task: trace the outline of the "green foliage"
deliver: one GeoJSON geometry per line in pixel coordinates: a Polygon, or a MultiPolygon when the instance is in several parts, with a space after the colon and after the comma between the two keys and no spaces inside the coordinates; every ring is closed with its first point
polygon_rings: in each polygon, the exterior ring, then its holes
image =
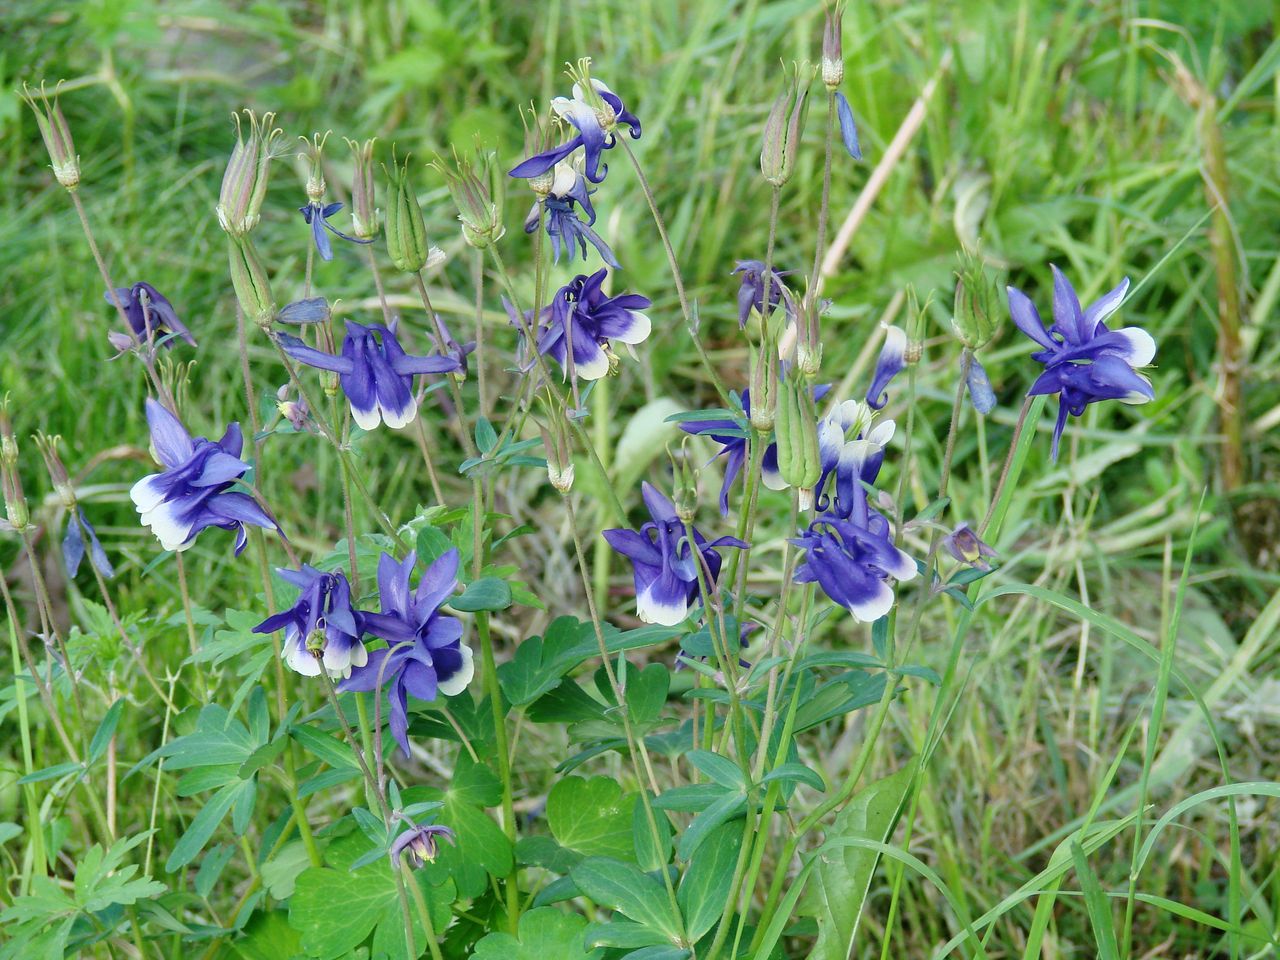
{"type": "Polygon", "coordinates": [[[518,937],[502,932],[492,932],[477,942],[473,956],[478,960],[579,960],[602,960],[605,952],[599,948],[588,952],[583,945],[583,932],[587,922],[583,918],[547,907],[527,911],[519,918],[518,937]]]}

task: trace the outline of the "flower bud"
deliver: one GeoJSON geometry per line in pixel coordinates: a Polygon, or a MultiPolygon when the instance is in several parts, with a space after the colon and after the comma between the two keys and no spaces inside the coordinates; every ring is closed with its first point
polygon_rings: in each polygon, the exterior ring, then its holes
{"type": "Polygon", "coordinates": [[[958,338],[971,350],[976,350],[986,345],[993,337],[997,329],[998,318],[1003,312],[1002,302],[997,285],[980,258],[966,250],[961,256],[961,267],[956,274],[956,285],[952,324],[958,338]]]}
{"type": "Polygon", "coordinates": [[[426,265],[432,250],[427,240],[424,220],[417,198],[410,181],[408,170],[409,160],[406,156],[403,166],[397,165],[394,159],[392,168],[386,171],[391,181],[391,197],[386,215],[386,238],[388,251],[394,265],[400,270],[407,273],[417,273],[426,265]]]}
{"type": "Polygon", "coordinates": [[[370,239],[377,235],[380,225],[380,218],[376,203],[375,182],[373,166],[373,151],[376,140],[372,139],[360,143],[347,139],[347,143],[352,152],[353,168],[351,199],[352,234],[361,239],[370,239]]]}
{"type": "Polygon", "coordinates": [[[276,307],[265,270],[248,235],[238,237],[233,235],[228,238],[228,253],[231,278],[236,297],[245,316],[265,330],[269,327],[276,313],[276,307]]]}
{"type": "Polygon", "coordinates": [[[478,153],[478,169],[467,159],[460,159],[455,151],[454,162],[451,167],[438,157],[431,165],[445,176],[448,188],[457,208],[464,238],[469,245],[477,249],[488,248],[505,234],[500,204],[491,199],[495,193],[494,156],[492,152],[478,153]]]}
{"type": "Polygon", "coordinates": [[[79,160],[68,126],[57,102],[57,87],[51,104],[41,84],[38,104],[35,94],[24,84],[22,97],[34,112],[57,181],[68,190],[74,190],[80,182],[80,169],[79,160]]]}
{"type": "Polygon", "coordinates": [[[822,81],[829,91],[834,91],[842,83],[844,76],[844,65],[842,53],[842,24],[844,11],[842,0],[826,10],[823,38],[821,66],[822,81]]]}
{"type": "Polygon", "coordinates": [[[260,212],[269,181],[269,165],[277,139],[284,134],[281,130],[272,126],[276,114],[269,112],[259,118],[249,109],[242,112],[248,118],[249,132],[246,140],[241,114],[233,114],[238,139],[225,171],[216,212],[221,228],[233,237],[245,237],[260,221],[260,212]]]}
{"type": "Polygon", "coordinates": [[[943,539],[942,545],[957,561],[984,571],[990,571],[992,567],[987,558],[993,558],[998,555],[995,550],[983,541],[967,524],[962,522],[957,525],[952,532],[943,539]]]}
{"type": "Polygon", "coordinates": [[[810,68],[806,65],[798,65],[795,76],[775,101],[765,125],[760,160],[761,170],[765,180],[774,186],[780,187],[789,180],[794,171],[807,110],[808,82],[810,78],[810,68]]]}
{"type": "Polygon", "coordinates": [[[790,376],[780,386],[777,422],[775,426],[779,473],[788,484],[797,488],[806,503],[811,502],[813,490],[821,477],[822,467],[819,447],[817,417],[812,391],[803,376],[790,376]]]}
{"type": "Polygon", "coordinates": [[[58,447],[61,438],[57,436],[50,437],[42,433],[36,433],[35,438],[48,472],[55,491],[63,505],[69,510],[73,510],[77,504],[77,499],[64,464],[61,459],[58,447]]]}
{"type": "Polygon", "coordinates": [[[327,186],[323,172],[323,149],[331,131],[327,131],[322,135],[317,133],[312,135],[311,139],[301,138],[304,146],[300,156],[304,157],[307,164],[307,175],[305,190],[308,200],[314,203],[320,203],[325,195],[327,186]]]}

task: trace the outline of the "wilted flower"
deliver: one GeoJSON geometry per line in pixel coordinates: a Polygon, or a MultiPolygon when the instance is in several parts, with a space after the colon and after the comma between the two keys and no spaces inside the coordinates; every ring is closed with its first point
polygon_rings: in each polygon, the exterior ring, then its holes
{"type": "Polygon", "coordinates": [[[971,356],[966,378],[966,384],[971,401],[976,411],[985,416],[996,406],[996,397],[985,369],[976,357],[971,356]]]}
{"type": "Polygon", "coordinates": [[[190,547],[202,530],[214,526],[236,531],[235,553],[239,555],[247,541],[245,523],[275,531],[276,523],[250,495],[229,489],[250,467],[240,458],[244,441],[238,423],[230,423],[218,442],[190,435],[175,415],[151,398],[146,399],[146,410],[154,453],[166,469],[142,478],[129,491],[143,524],[151,528],[165,550],[183,551],[190,547]]]}
{"type": "Polygon", "coordinates": [[[438,838],[454,843],[454,831],[445,825],[416,825],[398,835],[389,849],[389,855],[394,868],[398,870],[400,854],[407,851],[409,863],[415,869],[435,860],[438,850],[438,838]]]}
{"type": "Polygon", "coordinates": [[[876,364],[871,384],[866,397],[866,403],[875,410],[882,409],[888,401],[887,388],[892,379],[906,367],[907,361],[908,337],[903,329],[895,325],[881,324],[885,331],[884,341],[876,364]]]}
{"type": "Polygon", "coordinates": [[[451,357],[409,355],[402,349],[393,327],[376,324],[367,326],[348,320],[340,356],[334,356],[312,348],[299,339],[287,334],[278,335],[281,346],[293,359],[313,367],[338,373],[341,386],[348,399],[355,422],[366,431],[374,429],[384,420],[389,427],[400,428],[413,421],[417,412],[417,403],[413,390],[413,377],[420,374],[444,373],[461,369],[459,361],[451,357]]]}
{"type": "Polygon", "coordinates": [[[858,160],[862,159],[862,153],[860,148],[856,126],[851,107],[843,92],[835,92],[837,114],[842,142],[846,150],[853,159],[858,160]]]}
{"type": "Polygon", "coordinates": [[[819,510],[845,519],[865,508],[866,494],[863,484],[874,483],[883,462],[885,446],[891,441],[895,431],[895,421],[885,420],[875,423],[875,413],[866,403],[846,399],[819,423],[818,434],[822,472],[816,488],[816,503],[819,510]]]}
{"type": "Polygon", "coordinates": [[[607,173],[607,166],[600,170],[601,153],[616,146],[615,130],[618,125],[626,125],[632,139],[641,137],[641,125],[635,115],[626,110],[622,100],[602,82],[589,76],[590,59],[582,59],[567,72],[573,81],[572,98],[556,97],[551,102],[553,111],[577,129],[578,134],[566,143],[540,153],[523,161],[509,172],[510,177],[527,179],[543,175],[579,147],[583,147],[586,178],[594,183],[601,183],[607,173]]]}
{"type": "Polygon", "coordinates": [[[830,90],[834,90],[843,82],[844,70],[842,47],[843,2],[837,2],[827,7],[825,11],[821,66],[821,74],[824,85],[830,90]]]}
{"type": "Polygon", "coordinates": [[[233,237],[244,237],[258,224],[269,180],[269,164],[274,155],[277,139],[284,133],[273,125],[275,114],[267,112],[260,119],[249,109],[242,112],[248,121],[249,133],[246,139],[240,113],[232,116],[236,126],[237,142],[225,171],[216,212],[221,228],[233,237]]]}
{"type": "Polygon", "coordinates": [[[857,621],[872,622],[887,614],[895,601],[892,580],[907,581],[917,575],[917,565],[908,555],[894,545],[890,525],[883,516],[867,507],[864,495],[861,502],[861,509],[848,518],[821,515],[811,523],[805,533],[790,542],[808,551],[796,570],[795,582],[817,582],[830,599],[847,608],[857,621]]]}
{"type": "Polygon", "coordinates": [[[363,615],[352,608],[350,584],[342,572],[324,572],[304,563],[300,570],[276,569],[281,578],[300,589],[301,594],[293,607],[270,616],[253,628],[254,633],[267,634],[283,629],[286,637],[282,655],[291,669],[305,676],[319,676],[321,662],[330,676],[336,679],[349,676],[353,668],[361,667],[368,661],[368,653],[361,640],[364,630],[361,622],[363,615]]]}
{"type": "Polygon", "coordinates": [[[561,366],[567,379],[571,370],[578,379],[596,380],[612,372],[617,362],[610,341],[634,344],[642,343],[651,333],[650,319],[641,310],[650,306],[650,299],[636,294],[625,294],[609,297],[601,290],[608,271],[603,268],[590,276],[579,275],[555,293],[551,305],[543,311],[543,324],[537,334],[537,351],[555,359],[561,366]],[[568,344],[572,341],[572,368],[568,359],[568,344]]]}
{"type": "Polygon", "coordinates": [[[75,190],[80,180],[79,158],[68,126],[58,104],[58,87],[52,102],[48,99],[42,82],[38,96],[24,84],[22,97],[34,112],[57,181],[68,190],[75,190]]]}
{"type": "Polygon", "coordinates": [[[106,578],[114,576],[114,569],[99,541],[94,528],[79,505],[74,487],[63,463],[58,448],[60,438],[37,433],[36,440],[55,490],[67,513],[67,525],[62,544],[63,561],[68,577],[75,578],[85,554],[85,538],[89,540],[89,554],[92,565],[106,578]]]}
{"type": "Polygon", "coordinates": [[[709,543],[695,528],[693,533],[699,558],[691,547],[685,525],[679,518],[671,501],[646,481],[642,488],[643,497],[652,519],[635,531],[626,528],[606,530],[602,533],[612,548],[632,560],[638,615],[642,621],[671,626],[681,623],[687,616],[689,605],[697,598],[699,591],[699,565],[703,563],[708,589],[714,588],[721,566],[721,558],[717,550],[728,546],[746,548],[747,544],[736,537],[722,537],[709,543]]]}
{"type": "Polygon", "coordinates": [[[122,287],[106,292],[104,296],[108,303],[122,307],[126,319],[134,335],[140,343],[145,345],[159,343],[167,348],[172,347],[174,337],[180,338],[193,347],[197,345],[195,339],[178,317],[176,311],[168,299],[148,283],[140,281],[129,287],[122,287]]]}
{"type": "Polygon", "coordinates": [[[959,562],[984,571],[989,571],[993,568],[987,559],[997,557],[997,552],[987,544],[971,529],[967,523],[961,522],[942,541],[942,546],[959,562]]]}
{"type": "Polygon", "coordinates": [[[540,203],[546,214],[545,229],[552,242],[554,260],[558,263],[563,243],[567,259],[572,263],[576,246],[585,263],[588,242],[596,249],[605,263],[618,270],[620,266],[608,245],[592,229],[596,216],[590,197],[591,193],[582,174],[579,161],[564,160],[556,164],[549,192],[542,200],[535,202],[524,224],[526,234],[537,230],[540,219],[540,203]],[[577,206],[581,207],[587,219],[583,221],[578,215],[577,206]]]}
{"type": "Polygon", "coordinates": [[[298,209],[305,221],[311,228],[314,242],[322,260],[329,261],[333,259],[332,247],[326,231],[342,239],[361,244],[372,243],[372,238],[365,239],[343,233],[327,221],[329,218],[344,207],[340,201],[326,205],[318,201],[313,201],[298,209]]]}
{"type": "Polygon", "coordinates": [[[290,386],[287,382],[277,389],[277,409],[281,416],[287,420],[295,431],[302,432],[306,430],[310,424],[310,413],[305,397],[300,396],[295,400],[290,399],[290,386]]]}
{"type": "MultiPolygon", "coordinates": [[[[739,260],[732,274],[742,274],[738,295],[738,311],[740,328],[745,328],[753,309],[764,318],[765,314],[764,303],[765,289],[764,276],[765,264],[758,260],[739,260]]],[[[771,267],[769,289],[769,315],[778,306],[779,302],[785,301],[786,316],[789,322],[795,317],[795,303],[783,279],[791,271],[781,272],[771,267]]]]}
{"type": "Polygon", "coordinates": [[[453,696],[463,691],[474,675],[472,650],[462,642],[462,624],[457,618],[439,613],[439,607],[455,590],[460,557],[456,547],[439,556],[422,576],[415,591],[411,592],[409,582],[418,557],[411,551],[401,563],[385,553],[379,561],[378,578],[381,613],[362,613],[364,629],[387,642],[388,647],[370,652],[367,663],[355,670],[341,686],[342,691],[372,692],[386,687],[390,706],[391,732],[407,756],[409,752],[408,738],[407,693],[422,701],[434,701],[438,695],[453,696]]]}
{"type": "Polygon", "coordinates": [[[1052,442],[1052,455],[1055,461],[1068,414],[1079,417],[1090,403],[1113,399],[1137,405],[1155,398],[1151,382],[1133,369],[1150,365],[1157,349],[1152,336],[1137,326],[1111,331],[1105,322],[1122,302],[1130,284],[1127,279],[1082,311],[1076,292],[1065,276],[1054,266],[1053,324],[1046,330],[1034,305],[1021,291],[1008,287],[1010,314],[1021,331],[1045,349],[1031,355],[1046,367],[1027,395],[1059,394],[1059,409],[1052,442]]]}

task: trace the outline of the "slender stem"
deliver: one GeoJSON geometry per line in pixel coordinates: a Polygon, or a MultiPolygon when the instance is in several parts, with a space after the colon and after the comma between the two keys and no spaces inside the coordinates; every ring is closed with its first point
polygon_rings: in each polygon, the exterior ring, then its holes
{"type": "MultiPolygon", "coordinates": [[[[571,496],[565,495],[563,499],[567,509],[576,558],[590,617],[599,647],[604,669],[617,703],[618,713],[622,721],[633,771],[640,786],[639,796],[656,850],[662,848],[656,817],[640,766],[643,762],[649,785],[655,796],[660,793],[647,749],[642,738],[638,738],[631,724],[624,691],[613,667],[591,586],[589,570],[571,496]]],[[[661,873],[675,918],[682,916],[668,870],[662,868],[661,873]]]]}
{"type": "MultiPolygon", "coordinates": [[[[411,892],[416,908],[424,926],[428,950],[434,960],[443,960],[428,907],[420,886],[406,860],[407,855],[402,851],[398,866],[403,879],[403,884],[411,892]]],[[[409,952],[414,953],[412,946],[409,952]]]]}
{"type": "MultiPolygon", "coordinates": [[[[183,553],[179,550],[175,555],[179,586],[185,619],[187,634],[193,662],[197,659],[199,647],[192,608],[192,604],[186,574],[183,553]]],[[[208,683],[202,671],[197,670],[195,674],[199,677],[205,701],[209,699],[208,683]]]]}
{"type": "Polygon", "coordinates": [[[806,326],[803,337],[815,354],[821,342],[819,313],[816,308],[821,282],[821,264],[824,253],[829,217],[830,194],[836,110],[835,90],[828,90],[825,140],[823,182],[817,229],[813,267],[809,279],[804,315],[806,326]]]}
{"type": "Polygon", "coordinates": [[[490,409],[485,358],[484,319],[484,269],[483,250],[475,249],[472,256],[472,278],[475,289],[475,338],[476,342],[475,359],[477,374],[477,389],[480,415],[487,417],[490,409]]]}
{"type": "MultiPolygon", "coordinates": [[[[35,770],[25,685],[23,678],[18,639],[18,625],[13,613],[7,585],[0,573],[0,589],[3,589],[7,608],[10,612],[8,620],[15,700],[17,705],[24,776],[28,776],[35,770]]],[[[44,829],[28,830],[31,870],[24,869],[18,892],[22,893],[30,889],[33,872],[43,876],[47,874],[47,856],[44,846],[44,829]]],[[[40,822],[39,804],[36,797],[34,783],[25,783],[23,791],[28,823],[35,824],[40,822]]]]}
{"type": "Polygon", "coordinates": [[[70,682],[73,702],[83,738],[87,737],[86,723],[78,678],[71,662],[64,638],[56,626],[53,610],[52,597],[45,580],[39,557],[35,550],[29,528],[20,531],[19,535],[32,577],[36,595],[37,606],[44,625],[46,636],[52,636],[59,652],[64,670],[70,682]]]}
{"type": "Polygon", "coordinates": [[[381,275],[373,249],[374,244],[365,244],[365,249],[377,292],[385,325],[389,326],[392,318],[381,275]]]}
{"type": "Polygon", "coordinates": [[[700,338],[698,330],[698,322],[691,309],[677,258],[663,219],[658,209],[652,189],[630,145],[624,137],[618,137],[617,142],[621,143],[632,165],[649,207],[665,251],[676,288],[685,324],[701,360],[709,375],[725,407],[730,405],[729,394],[715,366],[710,359],[700,338]]]}
{"type": "Polygon", "coordinates": [[[1024,400],[1001,472],[987,512],[978,531],[980,537],[984,535],[993,521],[997,506],[1000,502],[1019,444],[1026,420],[1035,398],[1028,396],[1024,400]]]}

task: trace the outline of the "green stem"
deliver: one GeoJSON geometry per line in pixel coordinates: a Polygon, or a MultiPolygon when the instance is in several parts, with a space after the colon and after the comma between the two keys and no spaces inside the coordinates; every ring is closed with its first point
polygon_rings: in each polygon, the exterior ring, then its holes
{"type": "MultiPolygon", "coordinates": [[[[406,860],[406,854],[402,852],[400,856],[399,869],[403,880],[403,884],[410,891],[420,918],[423,923],[429,952],[434,960],[443,960],[428,907],[420,886],[406,860]]],[[[409,947],[412,956],[414,953],[413,948],[409,947]]]]}

